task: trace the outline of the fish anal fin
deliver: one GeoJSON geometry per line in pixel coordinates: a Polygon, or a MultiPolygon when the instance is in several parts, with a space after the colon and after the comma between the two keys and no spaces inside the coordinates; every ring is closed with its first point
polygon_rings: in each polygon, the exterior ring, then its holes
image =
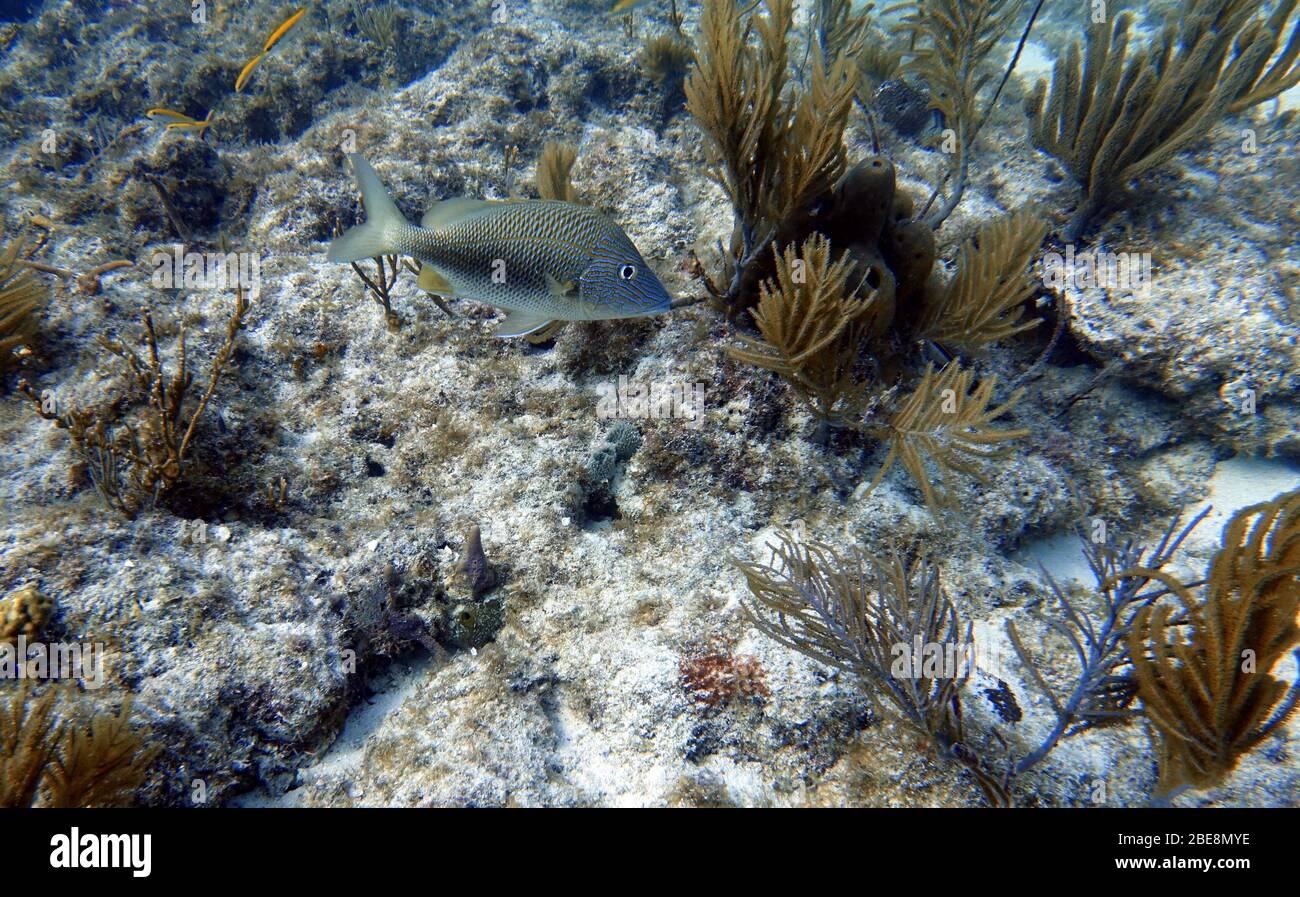
{"type": "Polygon", "coordinates": [[[545,327],[525,337],[529,343],[536,345],[542,345],[556,338],[568,322],[561,320],[555,320],[545,327]]]}
{"type": "Polygon", "coordinates": [[[507,318],[496,327],[495,335],[504,338],[527,336],[549,326],[552,322],[553,318],[530,311],[511,311],[507,318]]]}

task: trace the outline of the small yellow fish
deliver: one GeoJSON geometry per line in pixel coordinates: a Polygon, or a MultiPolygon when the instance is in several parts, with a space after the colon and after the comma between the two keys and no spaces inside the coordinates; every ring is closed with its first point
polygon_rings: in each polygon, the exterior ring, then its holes
{"type": "Polygon", "coordinates": [[[631,11],[633,9],[644,4],[647,0],[617,0],[609,11],[609,15],[615,15],[631,11]]]}
{"type": "Polygon", "coordinates": [[[259,54],[246,64],[239,74],[235,83],[235,91],[239,93],[248,80],[256,66],[268,55],[264,52],[259,54]]]}
{"type": "Polygon", "coordinates": [[[206,130],[212,125],[213,111],[209,111],[205,119],[199,120],[181,112],[163,107],[153,107],[146,112],[146,117],[153,121],[165,121],[165,131],[184,130],[197,132],[202,140],[205,136],[206,130]]]}
{"type": "Polygon", "coordinates": [[[264,53],[269,52],[272,48],[288,31],[294,27],[305,14],[308,8],[304,6],[300,8],[287,19],[277,27],[267,40],[264,46],[264,53]]]}
{"type": "Polygon", "coordinates": [[[237,93],[241,92],[254,70],[280,40],[301,20],[307,11],[307,7],[301,7],[275,29],[265,42],[263,51],[247,63],[241,71],[235,83],[235,89],[237,93]]]}
{"type": "Polygon", "coordinates": [[[165,119],[174,122],[188,122],[197,121],[193,117],[181,112],[163,107],[155,107],[150,109],[146,112],[146,116],[151,120],[165,119]]]}

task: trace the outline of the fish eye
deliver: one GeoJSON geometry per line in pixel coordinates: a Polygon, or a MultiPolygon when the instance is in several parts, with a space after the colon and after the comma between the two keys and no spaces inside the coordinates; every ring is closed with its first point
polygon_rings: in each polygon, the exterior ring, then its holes
{"type": "Polygon", "coordinates": [[[620,277],[624,280],[632,280],[636,274],[636,268],[632,265],[624,265],[620,270],[620,277]]]}

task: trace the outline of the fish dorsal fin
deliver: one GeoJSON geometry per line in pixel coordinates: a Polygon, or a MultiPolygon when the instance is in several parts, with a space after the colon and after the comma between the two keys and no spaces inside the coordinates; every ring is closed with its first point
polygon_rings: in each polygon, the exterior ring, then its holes
{"type": "Polygon", "coordinates": [[[455,294],[451,284],[430,265],[422,262],[417,283],[418,287],[425,292],[437,294],[443,296],[450,296],[455,294]]]}
{"type": "Polygon", "coordinates": [[[486,201],[463,197],[459,197],[436,202],[430,207],[421,220],[420,226],[427,229],[435,229],[444,227],[469,214],[491,204],[486,201]]]}
{"type": "Polygon", "coordinates": [[[511,311],[507,318],[497,326],[495,333],[498,337],[507,338],[525,336],[536,332],[550,325],[553,319],[547,316],[528,311],[511,311]]]}

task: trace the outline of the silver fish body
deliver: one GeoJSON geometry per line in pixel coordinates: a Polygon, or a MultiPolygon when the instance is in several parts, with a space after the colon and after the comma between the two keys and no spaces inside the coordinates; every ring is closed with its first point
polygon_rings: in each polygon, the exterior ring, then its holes
{"type": "Polygon", "coordinates": [[[352,159],[369,221],[348,231],[330,246],[331,261],[348,261],[388,254],[401,254],[416,258],[436,274],[421,282],[433,291],[490,304],[513,312],[498,329],[498,335],[515,336],[535,332],[553,321],[600,320],[654,315],[668,310],[672,299],[621,228],[601,212],[579,204],[550,200],[490,202],[458,198],[435,204],[417,227],[404,221],[371,168],[358,154],[352,159]]]}

